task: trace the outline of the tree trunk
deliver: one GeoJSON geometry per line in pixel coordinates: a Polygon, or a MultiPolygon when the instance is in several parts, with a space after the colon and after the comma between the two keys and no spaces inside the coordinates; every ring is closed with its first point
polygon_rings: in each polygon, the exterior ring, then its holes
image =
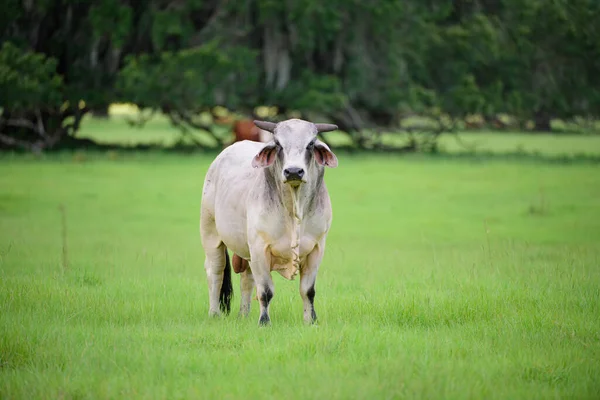
{"type": "Polygon", "coordinates": [[[541,111],[539,111],[535,113],[534,120],[535,125],[534,126],[534,131],[539,132],[550,132],[551,130],[551,124],[550,126],[551,119],[549,114],[545,112],[541,111]]]}
{"type": "Polygon", "coordinates": [[[109,118],[109,106],[107,103],[106,105],[102,105],[96,106],[91,109],[92,115],[95,118],[100,118],[105,119],[109,118]]]}

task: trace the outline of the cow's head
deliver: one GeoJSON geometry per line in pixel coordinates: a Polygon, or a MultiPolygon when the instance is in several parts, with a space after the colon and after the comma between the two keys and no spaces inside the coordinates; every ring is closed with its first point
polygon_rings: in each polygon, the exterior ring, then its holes
{"type": "Polygon", "coordinates": [[[279,175],[284,183],[297,186],[318,175],[317,170],[325,166],[335,168],[338,163],[337,158],[325,143],[317,139],[317,133],[336,130],[338,126],[331,124],[314,124],[310,122],[298,119],[290,119],[276,124],[271,122],[261,121],[254,121],[255,125],[262,129],[273,133],[273,140],[265,145],[253,160],[252,164],[254,168],[275,166],[275,168],[280,169],[279,175]]]}

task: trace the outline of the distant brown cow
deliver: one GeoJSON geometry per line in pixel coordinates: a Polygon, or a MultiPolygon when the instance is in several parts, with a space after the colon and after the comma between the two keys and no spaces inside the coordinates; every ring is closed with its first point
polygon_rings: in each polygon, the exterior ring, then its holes
{"type": "Polygon", "coordinates": [[[233,130],[235,135],[235,142],[246,140],[261,142],[265,143],[271,140],[271,133],[260,129],[254,125],[253,120],[247,119],[243,119],[235,122],[233,126],[233,130]]]}
{"type": "Polygon", "coordinates": [[[245,140],[249,140],[253,141],[260,142],[260,129],[254,125],[253,121],[248,119],[243,120],[239,120],[234,123],[233,129],[235,136],[235,142],[245,140]]]}

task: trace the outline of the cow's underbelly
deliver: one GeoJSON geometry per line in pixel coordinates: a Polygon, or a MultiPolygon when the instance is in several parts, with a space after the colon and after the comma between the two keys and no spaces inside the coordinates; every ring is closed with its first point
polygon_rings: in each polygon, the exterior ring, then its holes
{"type": "Polygon", "coordinates": [[[224,234],[226,235],[221,235],[221,239],[227,248],[236,254],[245,259],[250,259],[250,253],[248,245],[245,234],[224,234]]]}
{"type": "Polygon", "coordinates": [[[228,249],[243,258],[249,259],[250,255],[245,227],[244,225],[235,220],[228,220],[222,219],[217,221],[217,230],[222,241],[228,249]]]}
{"type": "Polygon", "coordinates": [[[297,275],[301,267],[305,262],[307,257],[314,248],[317,242],[312,237],[304,236],[299,241],[299,247],[297,251],[292,250],[292,242],[290,237],[284,237],[272,242],[268,248],[271,256],[271,263],[270,270],[278,272],[285,278],[291,280],[297,275]]]}
{"type": "Polygon", "coordinates": [[[250,256],[246,231],[246,220],[243,205],[239,202],[235,202],[225,195],[221,200],[229,204],[234,204],[228,209],[219,206],[216,211],[215,222],[217,231],[220,238],[227,248],[241,257],[248,259],[250,256]]]}
{"type": "MultiPolygon", "coordinates": [[[[271,241],[268,245],[267,248],[270,253],[270,258],[271,262],[270,269],[273,272],[277,272],[285,278],[292,281],[299,272],[301,266],[305,263],[306,259],[318,242],[309,236],[301,237],[298,255],[293,251],[290,237],[283,237],[275,241],[271,241]]],[[[226,247],[234,253],[247,260],[250,260],[250,250],[244,234],[236,234],[232,232],[223,234],[221,238],[226,247]]]]}

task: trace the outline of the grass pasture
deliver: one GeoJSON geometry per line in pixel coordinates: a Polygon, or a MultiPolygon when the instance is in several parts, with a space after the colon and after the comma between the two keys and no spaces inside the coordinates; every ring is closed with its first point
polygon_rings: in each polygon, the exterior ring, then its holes
{"type": "MultiPolygon", "coordinates": [[[[317,286],[316,304],[319,326],[304,327],[297,281],[289,282],[274,274],[275,294],[271,307],[272,327],[257,328],[258,304],[254,301],[250,319],[238,320],[239,276],[234,276],[235,297],[233,315],[219,320],[208,320],[207,290],[198,231],[198,214],[203,177],[213,154],[93,153],[42,156],[2,155],[0,162],[0,399],[62,398],[221,399],[254,398],[292,399],[469,398],[473,399],[600,398],[600,177],[596,162],[554,163],[532,159],[478,159],[424,156],[367,156],[339,154],[340,167],[325,174],[334,207],[334,221],[317,286]],[[66,211],[68,265],[62,265],[60,204],[66,211]]],[[[573,137],[573,141],[590,140],[585,148],[594,148],[596,138],[573,137]]],[[[90,121],[84,133],[101,129],[90,121]]]]}

